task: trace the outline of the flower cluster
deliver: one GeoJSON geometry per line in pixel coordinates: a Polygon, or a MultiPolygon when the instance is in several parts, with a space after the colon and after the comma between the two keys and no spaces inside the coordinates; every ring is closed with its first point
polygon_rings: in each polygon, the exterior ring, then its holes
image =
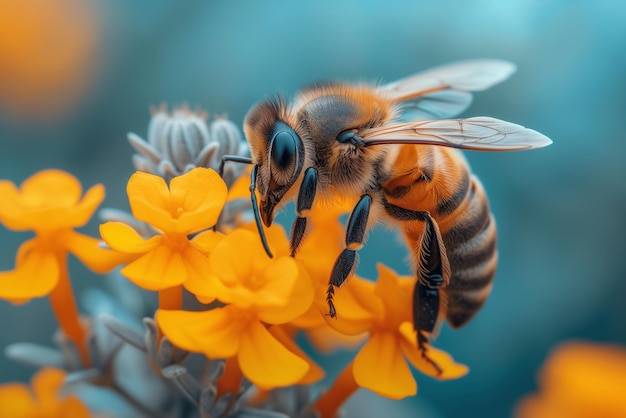
{"type": "MultiPolygon", "coordinates": [[[[134,159],[140,170],[131,176],[126,189],[132,214],[108,210],[100,229],[101,239],[87,236],[73,230],[86,224],[104,197],[103,187],[97,184],[83,195],[79,182],[69,174],[56,170],[43,171],[26,180],[19,189],[9,181],[0,182],[0,221],[8,228],[36,233],[19,249],[14,270],[0,273],[0,298],[19,304],[36,297],[48,296],[60,325],[61,356],[39,348],[16,345],[9,350],[13,358],[38,357],[70,372],[65,382],[113,389],[136,415],[163,416],[173,412],[181,416],[251,416],[336,417],[347,398],[361,387],[394,400],[418,393],[411,366],[436,379],[453,379],[467,374],[467,367],[455,363],[448,354],[429,346],[430,361],[426,361],[417,349],[412,317],[414,277],[402,277],[381,263],[376,281],[354,276],[337,292],[335,302],[341,311],[337,320],[327,317],[326,289],[333,264],[343,248],[343,228],[339,218],[350,209],[344,203],[332,208],[313,208],[310,217],[313,227],[295,258],[290,255],[286,233],[278,223],[265,231],[274,257],[268,258],[249,213],[249,184],[248,171],[231,170],[227,183],[216,171],[223,155],[230,153],[246,154],[246,148],[232,142],[239,134],[235,127],[222,122],[211,131],[202,116],[185,110],[171,115],[161,112],[154,115],[147,144],[135,135],[130,136],[131,143],[142,155],[134,159]],[[70,253],[95,272],[104,273],[119,265],[119,273],[145,292],[157,292],[159,305],[145,308],[144,332],[137,330],[138,318],[132,319],[131,306],[145,305],[140,295],[124,303],[92,295],[92,316],[79,317],[66,264],[70,253]],[[355,357],[327,389],[316,386],[326,372],[298,345],[298,335],[305,335],[315,349],[328,354],[340,347],[355,350],[355,357]],[[295,402],[278,402],[275,397],[294,387],[308,388],[295,402]],[[154,395],[138,394],[123,385],[132,380],[154,395]],[[125,306],[121,310],[93,309],[117,303],[125,306]],[[126,365],[123,379],[120,364],[126,365]]],[[[62,372],[43,371],[34,378],[32,395],[22,386],[0,388],[0,397],[19,392],[24,401],[20,408],[34,408],[43,397],[56,396],[49,409],[74,408],[76,417],[85,415],[85,406],[72,396],[55,395],[64,379],[62,372]],[[49,391],[43,393],[41,380],[50,375],[49,391]]],[[[85,403],[91,407],[93,397],[85,396],[85,403]]]]}

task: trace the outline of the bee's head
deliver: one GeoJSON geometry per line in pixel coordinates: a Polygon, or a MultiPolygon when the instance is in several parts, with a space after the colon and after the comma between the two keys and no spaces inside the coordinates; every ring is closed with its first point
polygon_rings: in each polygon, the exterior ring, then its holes
{"type": "Polygon", "coordinates": [[[304,146],[300,137],[297,133],[288,123],[288,109],[282,100],[276,99],[263,102],[255,106],[246,117],[244,127],[251,149],[253,162],[257,165],[256,187],[259,193],[260,199],[259,213],[264,224],[269,227],[272,223],[274,210],[294,184],[302,171],[304,163],[304,146]]]}

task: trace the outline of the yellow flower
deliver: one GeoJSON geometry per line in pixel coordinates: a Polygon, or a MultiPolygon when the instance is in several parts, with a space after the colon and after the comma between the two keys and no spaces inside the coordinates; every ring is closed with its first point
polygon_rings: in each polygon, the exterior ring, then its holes
{"type": "Polygon", "coordinates": [[[21,383],[11,383],[0,386],[0,416],[15,418],[63,418],[67,417],[78,418],[89,417],[89,412],[86,406],[74,395],[62,396],[61,391],[65,375],[62,370],[51,368],[46,368],[39,371],[31,380],[31,388],[21,383]]]}
{"type": "Polygon", "coordinates": [[[565,343],[556,349],[548,358],[539,376],[539,392],[524,399],[518,406],[516,416],[520,418],[556,418],[560,417],[575,418],[626,418],[626,348],[622,347],[581,342],[565,343]]]}
{"type": "Polygon", "coordinates": [[[415,281],[413,277],[399,278],[395,272],[379,264],[379,276],[376,283],[354,277],[348,284],[348,288],[336,293],[336,305],[341,308],[342,314],[335,320],[329,320],[329,324],[340,332],[349,335],[356,335],[363,332],[369,332],[369,337],[353,361],[344,371],[330,390],[321,397],[316,407],[323,417],[332,417],[339,406],[359,387],[366,388],[382,396],[394,399],[398,399],[417,394],[417,386],[407,361],[423,373],[441,379],[451,379],[461,377],[467,373],[467,367],[454,362],[450,355],[440,350],[428,347],[428,356],[442,369],[441,373],[429,362],[423,358],[417,348],[416,337],[412,322],[412,291],[415,281]]]}
{"type": "Polygon", "coordinates": [[[229,234],[215,247],[209,260],[211,273],[203,283],[198,282],[193,291],[201,297],[214,297],[228,305],[202,312],[168,311],[158,310],[155,317],[163,333],[176,345],[187,350],[204,353],[207,357],[225,359],[236,357],[241,370],[248,379],[260,387],[265,389],[299,383],[309,372],[311,364],[280,341],[285,335],[270,325],[287,323],[305,312],[312,303],[313,291],[309,278],[303,275],[296,261],[286,256],[268,259],[256,233],[239,229],[229,234]]]}
{"type": "Polygon", "coordinates": [[[133,260],[120,272],[139,286],[148,290],[162,290],[185,284],[186,281],[202,281],[208,270],[208,255],[213,246],[219,241],[221,235],[209,229],[215,225],[226,200],[227,192],[226,185],[214,170],[203,168],[196,168],[171,180],[169,187],[161,177],[141,172],[134,173],[128,182],[127,191],[132,212],[135,218],[150,224],[161,233],[145,240],[130,226],[119,222],[111,222],[101,225],[100,232],[105,242],[113,249],[132,256],[133,260]]]}
{"type": "MultiPolygon", "coordinates": [[[[69,174],[59,170],[45,170],[34,175],[22,183],[20,190],[10,181],[0,181],[0,195],[2,199],[0,206],[0,220],[7,228],[18,231],[34,231],[35,237],[27,241],[20,247],[16,259],[16,268],[12,271],[0,273],[0,298],[16,303],[23,303],[35,297],[41,297],[49,294],[52,305],[60,325],[68,336],[80,347],[84,344],[84,330],[79,320],[67,269],[67,254],[72,253],[94,271],[102,273],[109,271],[123,260],[124,256],[99,247],[100,240],[75,232],[72,228],[81,227],[87,223],[104,197],[104,189],[102,185],[97,185],[88,190],[82,198],[82,188],[78,180],[69,174]]],[[[86,361],[86,352],[82,357],[86,361]]]]}

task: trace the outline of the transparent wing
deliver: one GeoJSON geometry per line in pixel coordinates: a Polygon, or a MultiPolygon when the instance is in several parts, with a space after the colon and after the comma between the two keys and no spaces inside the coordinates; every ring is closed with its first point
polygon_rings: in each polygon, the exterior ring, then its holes
{"type": "Polygon", "coordinates": [[[519,125],[489,117],[476,117],[465,119],[452,119],[418,122],[400,124],[388,127],[373,128],[362,133],[361,138],[365,146],[370,146],[388,144],[415,144],[436,145],[464,149],[490,151],[511,151],[545,147],[553,143],[549,138],[538,132],[519,125]]]}
{"type": "Polygon", "coordinates": [[[472,102],[471,92],[484,90],[508,78],[516,69],[515,65],[507,61],[499,60],[469,60],[437,67],[382,86],[379,90],[396,102],[405,102],[403,108],[403,116],[405,120],[421,120],[456,116],[466,109],[472,102]]]}
{"type": "Polygon", "coordinates": [[[401,119],[404,121],[416,121],[449,118],[459,115],[469,107],[473,100],[472,94],[465,91],[448,89],[439,91],[422,96],[417,99],[404,102],[401,105],[401,119]]]}

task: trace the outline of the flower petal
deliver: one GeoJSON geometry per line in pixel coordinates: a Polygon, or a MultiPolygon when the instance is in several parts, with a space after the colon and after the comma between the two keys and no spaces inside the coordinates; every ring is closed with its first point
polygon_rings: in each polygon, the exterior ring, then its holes
{"type": "Polygon", "coordinates": [[[239,349],[242,332],[248,324],[235,307],[227,306],[222,308],[217,308],[202,312],[176,311],[157,310],[155,317],[160,328],[170,341],[175,345],[186,350],[194,352],[201,352],[213,359],[227,358],[235,355],[239,349]]]}
{"type": "MultiPolygon", "coordinates": [[[[328,325],[342,334],[351,335],[358,335],[370,331],[375,320],[382,315],[382,304],[374,293],[374,283],[364,279],[354,276],[334,294],[334,301],[338,316],[334,319],[327,315],[323,316],[328,325]]],[[[320,308],[321,312],[325,314],[328,310],[328,306],[325,299],[325,290],[324,290],[321,301],[319,295],[316,299],[316,303],[320,308]]]]}
{"type": "Polygon", "coordinates": [[[59,417],[86,418],[88,418],[92,416],[89,410],[86,405],[81,402],[80,399],[72,395],[65,397],[59,412],[59,417]]]}
{"type": "Polygon", "coordinates": [[[186,289],[195,295],[199,295],[202,299],[203,303],[209,303],[215,299],[216,295],[213,289],[210,285],[211,281],[208,279],[210,275],[209,262],[209,257],[204,253],[191,246],[190,245],[184,254],[184,260],[188,274],[187,279],[183,284],[186,289]]]}
{"type": "Polygon", "coordinates": [[[252,232],[241,229],[237,229],[225,237],[213,250],[210,259],[210,266],[211,270],[226,286],[233,287],[242,286],[241,282],[254,275],[256,271],[260,271],[272,261],[265,253],[258,237],[252,232]]]}
{"type": "Polygon", "coordinates": [[[296,318],[306,312],[312,304],[314,295],[312,283],[307,275],[302,275],[303,270],[300,270],[295,260],[290,257],[282,257],[272,262],[259,274],[263,286],[254,292],[258,314],[261,320],[267,323],[276,324],[285,323],[296,318]]]}
{"type": "Polygon", "coordinates": [[[29,389],[26,385],[19,383],[8,383],[0,386],[0,416],[7,417],[27,417],[31,414],[35,413],[36,403],[29,389]]]}
{"type": "Polygon", "coordinates": [[[380,263],[377,266],[379,274],[375,286],[374,292],[382,302],[384,307],[384,313],[385,321],[392,326],[400,324],[405,321],[411,321],[413,313],[412,300],[412,291],[407,291],[400,285],[400,281],[397,273],[380,263]]]}
{"type": "Polygon", "coordinates": [[[262,389],[268,389],[292,385],[300,382],[309,370],[309,366],[307,362],[290,351],[271,335],[269,331],[260,322],[252,321],[241,335],[241,343],[238,353],[238,358],[241,369],[247,378],[262,389]]]}
{"type": "Polygon", "coordinates": [[[58,262],[54,254],[37,247],[37,239],[33,239],[23,244],[20,248],[16,262],[16,267],[13,271],[5,272],[0,272],[0,298],[16,303],[23,303],[35,297],[41,297],[45,296],[51,292],[57,284],[59,279],[59,267],[58,262]]]}
{"type": "Polygon", "coordinates": [[[72,220],[72,225],[75,227],[79,227],[85,225],[91,218],[93,214],[104,198],[105,196],[105,190],[103,184],[97,184],[89,189],[81,201],[77,205],[73,207],[72,220]]]}
{"type": "Polygon", "coordinates": [[[70,174],[59,170],[45,170],[32,176],[23,183],[19,192],[11,182],[0,182],[0,193],[6,200],[6,203],[3,198],[3,207],[0,211],[0,218],[9,228],[18,230],[31,229],[38,231],[47,231],[71,228],[84,225],[91,217],[93,213],[104,197],[104,189],[102,185],[97,185],[91,188],[83,200],[79,202],[83,189],[77,179],[70,174]]]}
{"type": "Polygon", "coordinates": [[[79,181],[75,177],[68,173],[61,170],[53,169],[47,169],[39,172],[30,177],[22,183],[20,190],[20,199],[22,204],[26,207],[39,207],[41,206],[70,208],[77,204],[82,194],[82,187],[79,181]]]}
{"type": "Polygon", "coordinates": [[[16,186],[11,181],[2,180],[0,183],[0,196],[2,196],[2,203],[0,206],[0,220],[8,229],[19,231],[31,229],[30,221],[24,219],[24,209],[20,203],[19,192],[16,186]]]}
{"type": "Polygon", "coordinates": [[[469,370],[467,366],[455,362],[453,358],[448,353],[430,346],[428,348],[427,354],[430,359],[442,369],[441,375],[438,371],[431,363],[424,359],[421,353],[417,348],[416,335],[411,322],[404,322],[400,327],[400,344],[402,351],[412,365],[422,373],[443,380],[459,378],[467,374],[469,370]]]}
{"type": "Polygon", "coordinates": [[[225,237],[222,233],[211,230],[206,230],[194,236],[190,242],[193,247],[202,252],[207,253],[213,250],[213,248],[225,237]]]}
{"type": "Polygon", "coordinates": [[[127,185],[127,193],[132,213],[136,219],[147,222],[163,231],[171,231],[173,227],[172,215],[169,211],[169,190],[164,180],[158,176],[141,172],[136,172],[130,178],[127,185]]]}
{"type": "Polygon", "coordinates": [[[250,169],[246,169],[234,183],[230,188],[227,199],[229,202],[234,200],[241,199],[245,199],[249,200],[251,198],[250,187],[250,169]]]}
{"type": "Polygon", "coordinates": [[[36,398],[40,400],[47,399],[52,399],[56,398],[63,385],[66,374],[63,370],[49,367],[41,369],[38,373],[36,373],[31,380],[31,387],[36,398]]]}
{"type": "Polygon", "coordinates": [[[322,353],[329,354],[334,352],[341,348],[345,349],[354,350],[367,338],[367,334],[349,335],[342,334],[325,324],[323,326],[307,329],[306,332],[307,339],[316,350],[322,353]]]}
{"type": "Polygon", "coordinates": [[[317,382],[323,378],[325,374],[323,369],[319,366],[296,344],[292,338],[290,338],[281,326],[272,326],[267,329],[273,337],[274,337],[290,351],[308,363],[309,369],[305,376],[297,384],[304,385],[312,384],[317,382]]]}
{"type": "Polygon", "coordinates": [[[103,248],[99,239],[94,238],[71,231],[65,235],[64,242],[68,250],[84,264],[93,271],[102,274],[110,272],[114,268],[122,264],[125,264],[138,257],[134,254],[129,254],[122,252],[103,248]]]}
{"type": "Polygon", "coordinates": [[[181,176],[174,177],[170,183],[170,191],[172,203],[178,207],[182,208],[182,212],[176,223],[176,232],[195,232],[215,225],[225,203],[227,195],[227,188],[225,183],[215,171],[211,169],[198,167],[193,169],[181,176]]]}
{"type": "Polygon", "coordinates": [[[409,367],[401,352],[397,336],[390,332],[375,332],[358,353],[354,361],[353,371],[355,380],[360,386],[373,391],[382,396],[394,399],[399,399],[417,394],[417,385],[409,367]]]}
{"type": "Polygon", "coordinates": [[[137,285],[147,290],[155,291],[183,284],[188,276],[187,267],[179,251],[174,251],[166,246],[159,246],[129,264],[121,270],[121,273],[137,285]]]}
{"type": "Polygon", "coordinates": [[[100,233],[103,239],[110,248],[124,253],[139,254],[152,250],[160,243],[161,235],[154,236],[145,241],[137,231],[127,224],[120,222],[108,222],[100,226],[100,233]]]}

